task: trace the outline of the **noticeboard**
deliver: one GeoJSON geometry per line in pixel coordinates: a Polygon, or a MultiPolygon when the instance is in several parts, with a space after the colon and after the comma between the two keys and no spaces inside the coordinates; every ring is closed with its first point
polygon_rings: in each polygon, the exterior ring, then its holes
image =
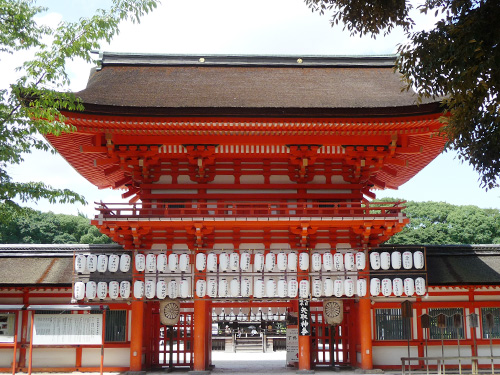
{"type": "Polygon", "coordinates": [[[0,342],[5,343],[14,342],[14,334],[15,318],[15,314],[11,313],[2,313],[0,316],[0,342]]]}
{"type": "Polygon", "coordinates": [[[286,364],[298,363],[298,326],[288,326],[286,330],[286,364]]]}
{"type": "Polygon", "coordinates": [[[102,336],[103,314],[35,314],[33,332],[33,344],[38,345],[102,345],[102,336]]]}

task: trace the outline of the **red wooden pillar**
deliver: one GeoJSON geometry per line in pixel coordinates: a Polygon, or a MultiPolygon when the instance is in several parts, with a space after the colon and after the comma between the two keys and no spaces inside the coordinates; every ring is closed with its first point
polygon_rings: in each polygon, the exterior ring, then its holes
{"type": "Polygon", "coordinates": [[[361,368],[364,370],[369,370],[373,368],[372,351],[371,312],[371,303],[370,299],[365,297],[359,300],[359,314],[358,318],[359,324],[360,341],[361,357],[361,368]]]}
{"type": "Polygon", "coordinates": [[[131,325],[132,323],[132,328],[130,348],[130,371],[142,371],[143,338],[144,326],[143,328],[144,309],[144,305],[142,301],[132,301],[132,306],[131,310],[132,314],[131,325]]]}
{"type": "Polygon", "coordinates": [[[210,303],[209,299],[195,299],[194,304],[194,343],[193,347],[194,351],[193,353],[194,357],[194,371],[204,371],[208,370],[210,363],[209,351],[211,351],[209,336],[211,333],[208,327],[211,325],[211,319],[209,319],[210,303]]]}

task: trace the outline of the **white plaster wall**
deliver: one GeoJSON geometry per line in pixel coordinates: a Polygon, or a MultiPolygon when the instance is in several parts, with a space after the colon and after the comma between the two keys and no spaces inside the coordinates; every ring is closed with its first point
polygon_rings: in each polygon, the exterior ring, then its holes
{"type": "Polygon", "coordinates": [[[198,194],[198,190],[196,189],[154,189],[156,190],[151,190],[151,193],[154,194],[198,194]]]}
{"type": "Polygon", "coordinates": [[[263,175],[243,175],[241,176],[240,177],[240,183],[243,184],[264,184],[265,180],[263,175]]]}
{"type": "Polygon", "coordinates": [[[288,175],[271,175],[270,178],[270,183],[275,184],[292,184],[295,183],[291,181],[288,175]]]}
{"type": "Polygon", "coordinates": [[[207,194],[226,194],[230,193],[249,194],[290,194],[297,193],[297,189],[207,189],[207,194]]]}
{"type": "Polygon", "coordinates": [[[33,367],[74,367],[76,362],[76,348],[36,348],[36,346],[33,350],[32,361],[33,367]]]}
{"type": "Polygon", "coordinates": [[[231,175],[216,175],[213,180],[213,181],[208,182],[208,184],[234,184],[235,180],[235,177],[231,175]]]}
{"type": "MultiPolygon", "coordinates": [[[[104,366],[121,367],[130,367],[130,348],[108,348],[104,350],[104,366]]],[[[100,348],[83,348],[82,353],[82,366],[87,367],[100,366],[100,348]]]]}
{"type": "MultiPolygon", "coordinates": [[[[478,355],[481,356],[490,356],[491,353],[489,345],[478,345],[478,355]]],[[[500,356],[500,346],[498,345],[494,345],[492,346],[493,350],[493,355],[496,356],[500,356]]],[[[483,363],[483,361],[480,361],[480,363],[483,363]]]]}
{"type": "MultiPolygon", "coordinates": [[[[400,358],[408,356],[408,350],[407,346],[373,346],[372,350],[373,352],[373,366],[396,365],[400,366],[402,362],[400,358]]],[[[410,356],[414,357],[418,356],[418,347],[410,347],[410,356]]]]}
{"type": "MultiPolygon", "coordinates": [[[[0,367],[10,367],[12,366],[13,354],[13,349],[8,348],[10,349],[5,348],[7,349],[1,349],[0,352],[0,367]]],[[[16,354],[16,362],[19,358],[19,349],[16,354]]]]}
{"type": "Polygon", "coordinates": [[[172,182],[172,176],[168,175],[162,175],[159,179],[157,183],[158,184],[171,184],[172,182]]]}
{"type": "Polygon", "coordinates": [[[190,176],[188,175],[179,175],[177,178],[177,183],[182,184],[197,184],[197,182],[191,180],[190,176]]]}

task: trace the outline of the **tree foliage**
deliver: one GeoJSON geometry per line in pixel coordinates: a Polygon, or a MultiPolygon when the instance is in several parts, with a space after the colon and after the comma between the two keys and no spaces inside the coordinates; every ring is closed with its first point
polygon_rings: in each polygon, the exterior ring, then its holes
{"type": "Polygon", "coordinates": [[[337,25],[340,21],[353,34],[368,34],[374,37],[378,34],[390,32],[395,26],[401,26],[407,35],[409,42],[398,47],[399,58],[397,65],[408,84],[407,88],[416,87],[421,97],[443,98],[444,109],[450,116],[443,116],[443,131],[449,139],[448,147],[457,151],[461,159],[469,162],[481,176],[481,187],[490,188],[498,186],[498,178],[500,174],[500,45],[500,2],[496,0],[426,0],[418,9],[424,13],[430,13],[441,17],[432,30],[414,31],[414,23],[410,16],[411,5],[410,1],[390,0],[363,1],[335,0],[304,0],[313,11],[332,14],[331,23],[337,25]]]}
{"type": "MultiPolygon", "coordinates": [[[[9,88],[0,89],[0,202],[14,208],[20,208],[15,200],[23,202],[47,199],[52,203],[59,202],[64,203],[85,202],[84,198],[77,193],[64,189],[55,189],[41,182],[33,182],[23,183],[14,181],[7,170],[11,164],[20,164],[23,160],[23,155],[33,149],[50,150],[50,146],[38,135],[51,133],[57,135],[71,130],[65,125],[60,110],[82,110],[82,105],[68,91],[69,79],[66,69],[67,61],[78,58],[91,62],[90,51],[99,48],[99,43],[103,41],[109,42],[119,31],[119,22],[126,21],[138,22],[141,17],[156,7],[156,0],[114,0],[110,10],[98,10],[95,15],[89,18],[82,18],[76,22],[62,22],[54,28],[37,24],[36,16],[46,9],[36,6],[35,0],[0,0],[0,53],[14,54],[22,50],[33,50],[33,57],[19,66],[19,73],[2,71],[4,75],[20,76],[9,88]]],[[[5,212],[0,218],[4,218],[5,212]]]]}

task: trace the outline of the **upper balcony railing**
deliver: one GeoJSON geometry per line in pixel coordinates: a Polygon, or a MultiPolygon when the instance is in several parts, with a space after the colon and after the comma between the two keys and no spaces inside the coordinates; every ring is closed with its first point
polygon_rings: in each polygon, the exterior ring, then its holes
{"type": "Polygon", "coordinates": [[[405,202],[371,202],[367,203],[345,202],[265,202],[176,202],[154,203],[135,203],[131,204],[117,203],[100,203],[96,202],[99,213],[96,218],[123,219],[146,218],[201,218],[207,217],[224,218],[257,218],[264,217],[273,218],[288,217],[292,218],[309,217],[317,217],[340,218],[344,217],[361,218],[371,217],[376,218],[402,218],[402,211],[405,202]]]}

